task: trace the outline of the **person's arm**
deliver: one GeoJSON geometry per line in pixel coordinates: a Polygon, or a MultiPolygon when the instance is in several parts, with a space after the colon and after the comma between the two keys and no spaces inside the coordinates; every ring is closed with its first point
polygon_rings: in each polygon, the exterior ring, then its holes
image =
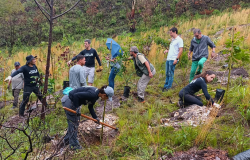
{"type": "Polygon", "coordinates": [[[93,105],[94,107],[94,102],[90,102],[92,103],[88,105],[88,107],[89,111],[91,115],[95,120],[97,117],[97,116],[94,110],[94,109],[93,105]]]}
{"type": "Polygon", "coordinates": [[[189,50],[188,55],[189,60],[191,60],[191,53],[192,53],[194,48],[192,44],[192,40],[191,43],[189,50]]]}
{"type": "Polygon", "coordinates": [[[212,48],[212,53],[211,57],[213,58],[215,55],[215,50],[216,46],[215,45],[208,36],[207,44],[212,48]]]}
{"type": "Polygon", "coordinates": [[[146,68],[147,68],[149,73],[149,77],[152,78],[153,76],[153,75],[150,69],[150,65],[147,60],[144,64],[145,64],[146,68]]]}
{"type": "Polygon", "coordinates": [[[12,78],[19,74],[19,73],[23,73],[24,71],[24,67],[19,68],[18,70],[11,74],[11,76],[12,78]]]}
{"type": "Polygon", "coordinates": [[[73,57],[70,61],[67,62],[68,66],[69,66],[72,61],[76,60],[78,55],[85,55],[84,54],[82,50],[77,56],[73,57]]]}
{"type": "Polygon", "coordinates": [[[175,59],[173,64],[175,65],[175,63],[176,65],[183,52],[183,47],[181,48],[179,48],[179,52],[177,58],[175,59]],[[178,60],[177,61],[177,59],[178,59],[178,60]]]}
{"type": "Polygon", "coordinates": [[[207,100],[212,102],[212,105],[214,103],[212,99],[207,90],[207,85],[203,80],[203,83],[201,85],[202,90],[207,100]]]}
{"type": "Polygon", "coordinates": [[[98,62],[99,66],[101,66],[101,62],[97,53],[95,49],[95,56],[98,62]]]}

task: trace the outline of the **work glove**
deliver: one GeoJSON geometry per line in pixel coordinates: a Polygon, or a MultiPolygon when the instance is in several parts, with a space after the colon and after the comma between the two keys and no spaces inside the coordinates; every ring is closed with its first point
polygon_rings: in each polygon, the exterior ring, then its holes
{"type": "Polygon", "coordinates": [[[79,116],[81,116],[81,108],[79,106],[76,111],[76,115],[79,116]]]}
{"type": "Polygon", "coordinates": [[[10,90],[10,85],[8,85],[7,89],[10,90]]]}
{"type": "Polygon", "coordinates": [[[12,78],[13,77],[9,76],[3,81],[7,82],[5,81],[10,81],[12,78]]]}
{"type": "Polygon", "coordinates": [[[98,121],[96,121],[94,122],[100,125],[100,119],[98,118],[94,119],[98,121]]]}

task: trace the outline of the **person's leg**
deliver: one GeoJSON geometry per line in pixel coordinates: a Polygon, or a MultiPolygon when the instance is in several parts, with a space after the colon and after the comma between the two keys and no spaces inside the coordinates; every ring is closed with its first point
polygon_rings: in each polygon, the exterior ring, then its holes
{"type": "Polygon", "coordinates": [[[30,94],[32,93],[33,89],[32,87],[26,87],[28,86],[24,87],[23,98],[23,100],[21,104],[20,103],[19,114],[20,116],[24,116],[25,107],[29,100],[30,94]]]}
{"type": "MultiPolygon", "coordinates": [[[[138,82],[137,88],[138,96],[139,97],[142,99],[144,99],[144,93],[148,83],[149,82],[151,78],[150,77],[145,75],[144,73],[143,75],[138,82]]],[[[155,70],[151,73],[154,75],[155,75],[156,71],[155,70]]]]}
{"type": "Polygon", "coordinates": [[[204,57],[202,58],[198,61],[198,68],[197,72],[201,74],[202,72],[203,66],[204,68],[204,63],[206,62],[207,58],[204,57]]]}
{"type": "Polygon", "coordinates": [[[169,70],[168,77],[169,75],[168,86],[167,84],[166,88],[169,89],[173,86],[172,85],[174,78],[174,74],[175,66],[177,66],[173,64],[174,62],[175,61],[170,61],[169,65],[169,69],[168,72],[169,70]]]}
{"type": "Polygon", "coordinates": [[[14,99],[13,103],[13,107],[11,108],[16,108],[18,105],[19,94],[21,90],[22,89],[14,89],[13,92],[14,99]]]}
{"type": "MultiPolygon", "coordinates": [[[[42,104],[43,96],[38,87],[35,87],[34,86],[33,91],[36,95],[42,104]]],[[[46,105],[47,107],[47,103],[46,101],[46,105]]]]}
{"type": "Polygon", "coordinates": [[[203,104],[199,99],[194,96],[189,94],[185,94],[184,97],[184,104],[187,105],[191,105],[196,104],[200,106],[203,106],[203,104]]]}
{"type": "Polygon", "coordinates": [[[94,81],[95,71],[95,67],[90,67],[89,70],[88,78],[88,82],[89,86],[92,86],[94,81]]]}
{"type": "Polygon", "coordinates": [[[190,74],[190,78],[189,82],[191,82],[194,78],[198,64],[198,61],[193,61],[192,64],[190,74]]]}
{"type": "MultiPolygon", "coordinates": [[[[69,135],[66,138],[70,139],[69,140],[69,144],[71,149],[80,149],[81,147],[79,142],[77,138],[77,134],[78,130],[79,122],[80,117],[79,117],[75,115],[67,115],[68,128],[67,134],[69,135]]],[[[66,140],[65,142],[67,145],[67,139],[64,140],[66,140]]],[[[67,112],[65,113],[67,114],[67,112]]]]}
{"type": "Polygon", "coordinates": [[[112,67],[109,77],[109,86],[113,88],[114,90],[114,85],[115,73],[115,69],[116,68],[112,67]]]}
{"type": "Polygon", "coordinates": [[[169,82],[169,63],[170,65],[169,61],[166,61],[166,69],[165,74],[166,72],[166,78],[165,82],[164,87],[165,88],[167,89],[169,82]]]}

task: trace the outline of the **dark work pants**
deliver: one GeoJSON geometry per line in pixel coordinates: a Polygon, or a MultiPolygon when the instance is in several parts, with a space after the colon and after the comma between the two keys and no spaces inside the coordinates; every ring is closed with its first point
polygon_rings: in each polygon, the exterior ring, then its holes
{"type": "Polygon", "coordinates": [[[18,102],[19,96],[21,89],[13,89],[12,92],[13,98],[14,96],[13,107],[17,107],[18,106],[18,102]]]}
{"type": "Polygon", "coordinates": [[[180,91],[179,96],[181,100],[182,101],[183,101],[185,106],[196,104],[200,106],[203,106],[203,104],[200,97],[192,95],[185,93],[184,95],[183,91],[180,91]]]}
{"type": "Polygon", "coordinates": [[[40,92],[38,87],[34,87],[26,86],[24,88],[23,96],[23,100],[20,106],[19,111],[19,115],[24,115],[25,107],[29,100],[30,95],[33,91],[41,102],[42,102],[42,100],[43,96],[42,96],[41,92],[40,92]]]}
{"type": "MultiPolygon", "coordinates": [[[[80,117],[73,113],[66,111],[65,112],[67,117],[68,127],[66,135],[64,138],[64,142],[65,144],[69,144],[71,149],[75,149],[80,148],[80,144],[77,138],[78,127],[79,125],[80,117]]],[[[66,107],[70,109],[73,109],[73,104],[67,95],[64,95],[62,99],[62,104],[65,108],[66,107]]]]}

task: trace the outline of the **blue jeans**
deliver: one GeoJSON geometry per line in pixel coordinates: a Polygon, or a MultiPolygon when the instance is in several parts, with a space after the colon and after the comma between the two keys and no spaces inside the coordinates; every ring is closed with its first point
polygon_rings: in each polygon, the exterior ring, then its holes
{"type": "Polygon", "coordinates": [[[174,78],[174,74],[175,66],[177,66],[173,64],[174,62],[174,60],[167,60],[166,63],[166,80],[164,86],[164,88],[169,89],[173,86],[172,85],[174,78]]]}
{"type": "Polygon", "coordinates": [[[111,67],[111,71],[109,77],[109,86],[113,88],[114,90],[114,81],[115,77],[119,71],[121,69],[119,69],[115,67],[111,67]]]}

